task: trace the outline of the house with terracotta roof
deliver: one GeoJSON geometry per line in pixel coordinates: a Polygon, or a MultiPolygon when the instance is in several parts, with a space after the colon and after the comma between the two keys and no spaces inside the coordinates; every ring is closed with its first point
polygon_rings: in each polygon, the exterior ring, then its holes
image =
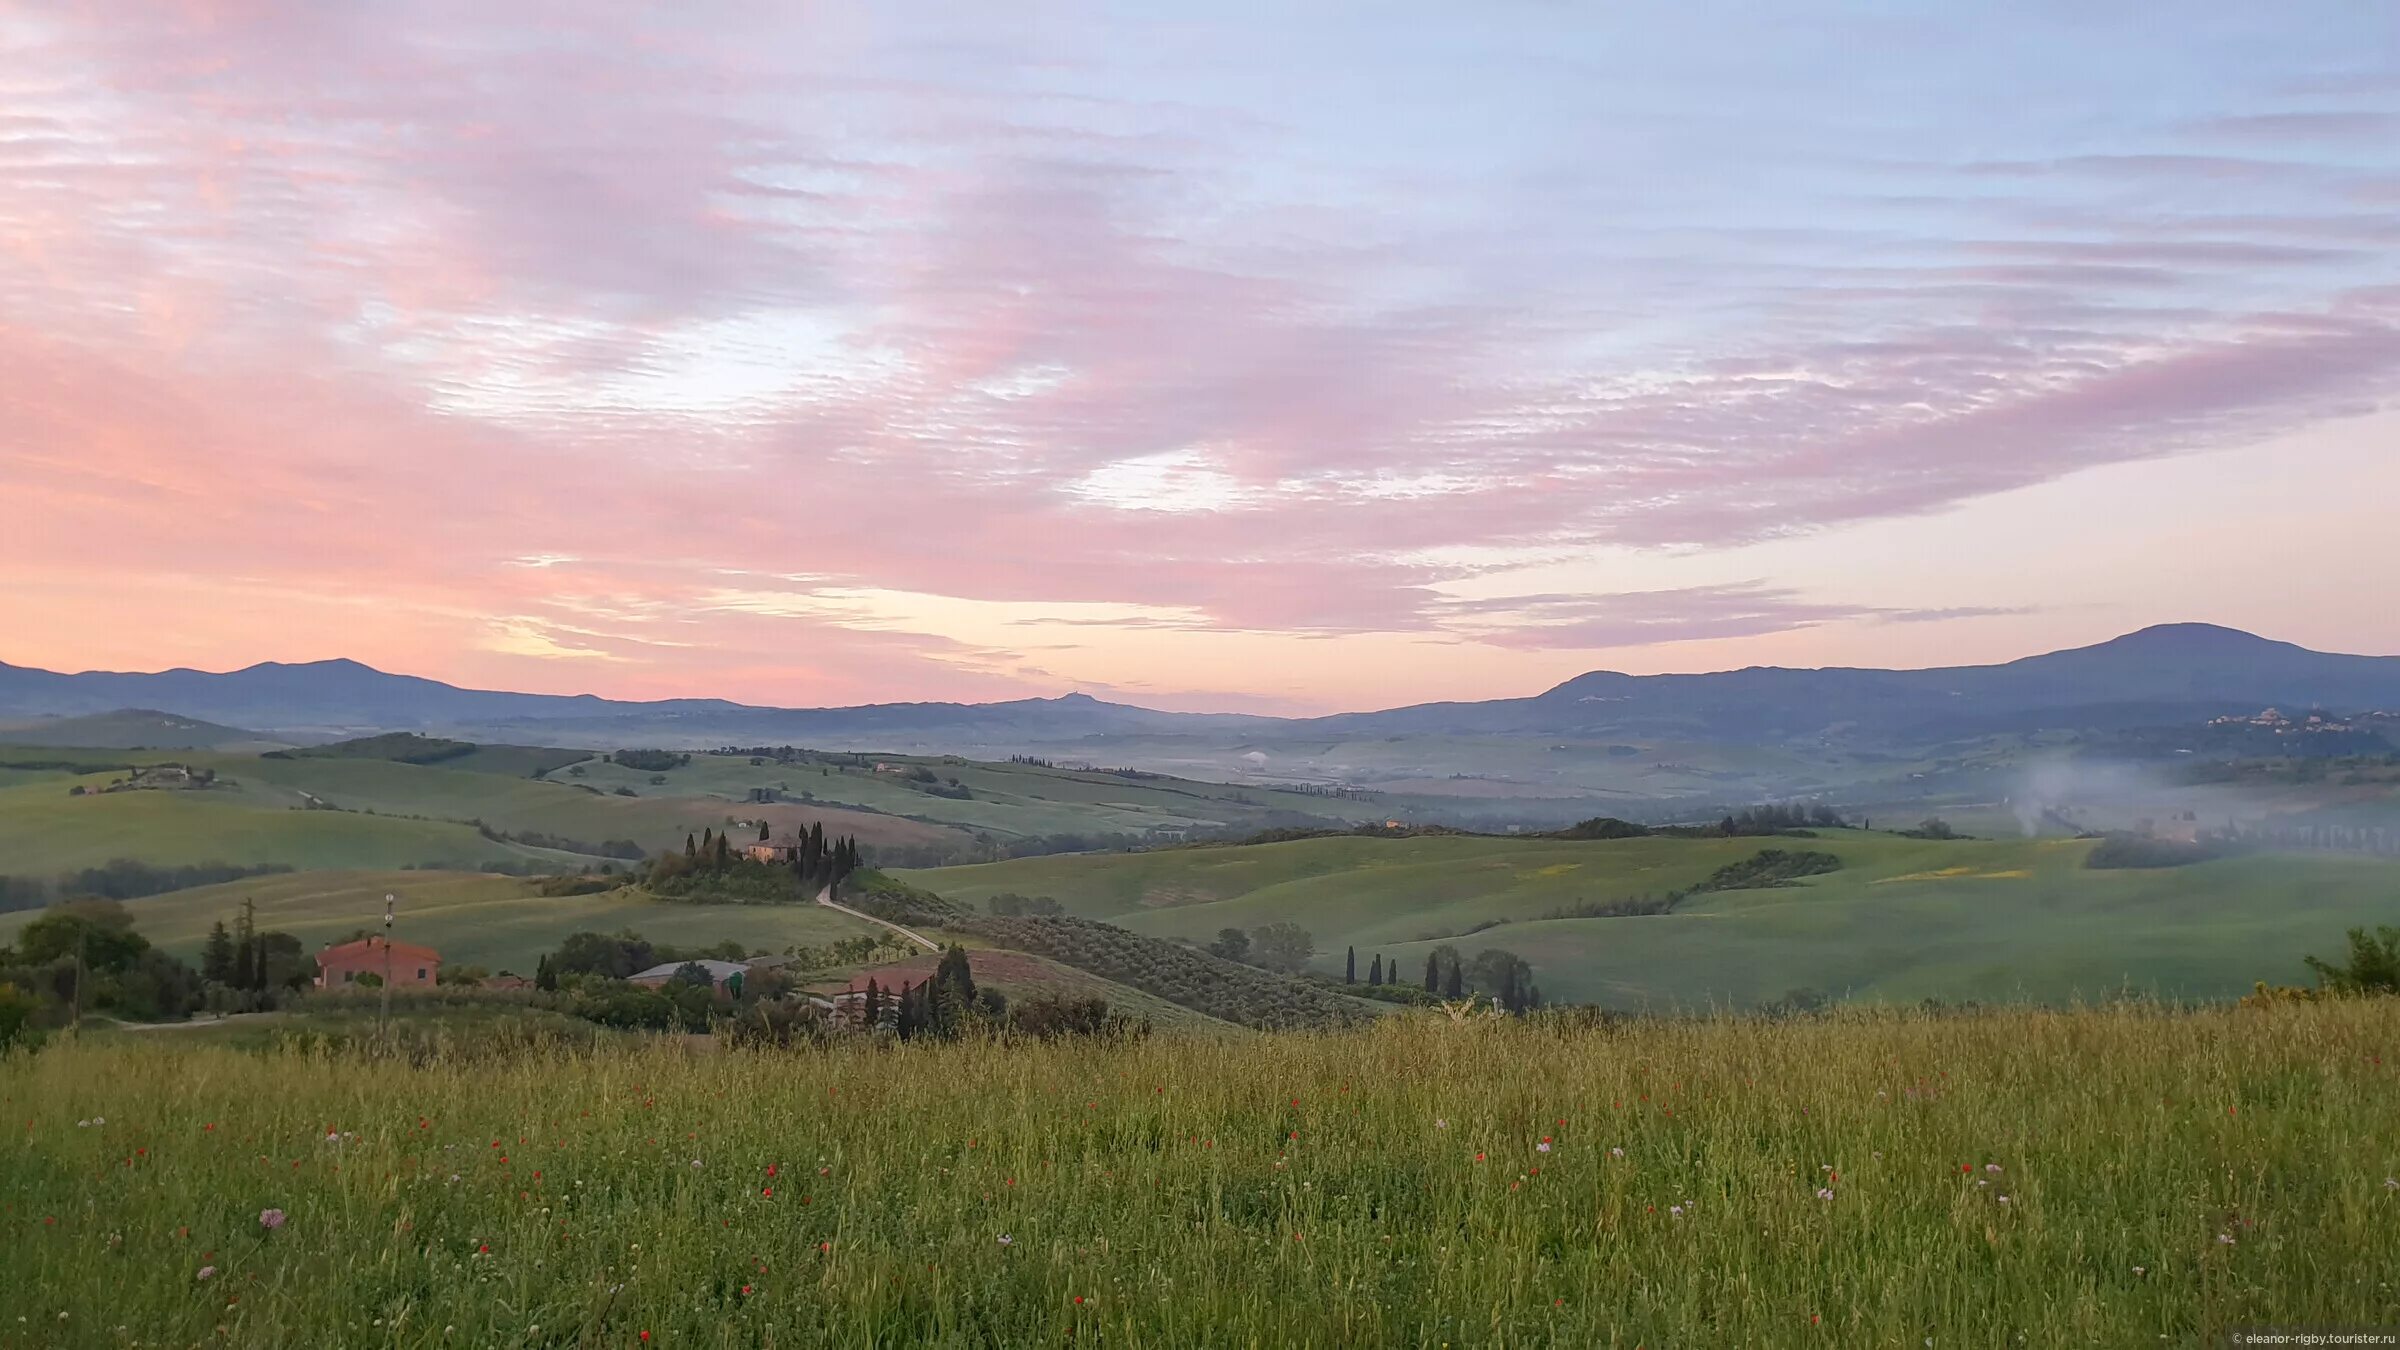
{"type": "Polygon", "coordinates": [[[323,948],[316,957],[320,972],[314,984],[320,988],[355,987],[362,976],[371,975],[393,987],[429,987],[436,984],[441,958],[436,949],[414,944],[390,941],[380,936],[372,936],[323,948]]]}

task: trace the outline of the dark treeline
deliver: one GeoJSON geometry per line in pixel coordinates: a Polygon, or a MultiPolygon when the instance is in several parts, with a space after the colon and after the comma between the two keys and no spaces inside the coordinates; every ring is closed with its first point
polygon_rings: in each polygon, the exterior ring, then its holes
{"type": "Polygon", "coordinates": [[[292,872],[289,864],[240,865],[220,862],[161,867],[120,857],[100,866],[47,878],[0,876],[0,912],[43,907],[57,900],[85,898],[126,900],[251,877],[292,872]]]}

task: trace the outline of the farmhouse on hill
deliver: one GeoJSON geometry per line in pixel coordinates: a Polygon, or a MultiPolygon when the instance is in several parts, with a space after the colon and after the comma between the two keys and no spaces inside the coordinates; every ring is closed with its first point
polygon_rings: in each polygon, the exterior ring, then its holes
{"type": "Polygon", "coordinates": [[[441,957],[435,949],[414,944],[394,942],[379,936],[371,936],[323,948],[316,957],[321,971],[314,982],[318,988],[354,987],[361,977],[370,975],[395,987],[433,986],[437,980],[441,957]]]}
{"type": "Polygon", "coordinates": [[[774,865],[794,865],[800,860],[804,846],[798,836],[787,836],[777,839],[756,841],[741,848],[742,855],[753,861],[774,865]]]}

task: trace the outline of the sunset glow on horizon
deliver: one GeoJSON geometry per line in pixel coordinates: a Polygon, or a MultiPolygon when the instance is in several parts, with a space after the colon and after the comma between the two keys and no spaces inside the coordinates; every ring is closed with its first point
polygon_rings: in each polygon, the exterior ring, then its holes
{"type": "Polygon", "coordinates": [[[2200,3],[2142,22],[2079,5],[1742,7],[1416,6],[1404,24],[1362,9],[1134,5],[818,6],[187,0],[143,9],[19,5],[0,14],[0,662],[75,671],[346,658],[471,686],[798,705],[1089,694],[1162,708],[1301,713],[1531,694],[1582,671],[1996,662],[2165,622],[2213,621],[2328,650],[2400,653],[2389,523],[2400,466],[2400,8],[2200,3]]]}

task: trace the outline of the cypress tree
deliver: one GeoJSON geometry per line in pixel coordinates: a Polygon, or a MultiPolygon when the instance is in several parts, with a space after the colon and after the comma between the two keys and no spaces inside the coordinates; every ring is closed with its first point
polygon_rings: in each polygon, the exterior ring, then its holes
{"type": "Polygon", "coordinates": [[[685,852],[687,860],[696,862],[698,856],[697,843],[693,835],[687,832],[685,852]]]}
{"type": "Polygon", "coordinates": [[[1424,978],[1425,992],[1439,994],[1439,964],[1435,953],[1429,952],[1427,956],[1424,978]]]}
{"type": "Polygon", "coordinates": [[[715,841],[712,865],[721,870],[730,866],[732,859],[728,836],[720,834],[715,841]]]}
{"type": "Polygon", "coordinates": [[[1463,973],[1454,953],[1449,961],[1444,962],[1444,996],[1453,1000],[1464,996],[1463,973]]]}
{"type": "Polygon", "coordinates": [[[246,898],[235,931],[234,987],[250,991],[262,988],[264,983],[260,948],[256,932],[253,900],[246,898]]]}
{"type": "Polygon", "coordinates": [[[234,971],[234,947],[232,937],[221,919],[212,924],[204,946],[201,964],[201,972],[205,980],[221,984],[231,984],[234,971]]]}
{"type": "Polygon", "coordinates": [[[771,842],[771,828],[768,822],[762,820],[759,827],[758,842],[763,843],[771,842]]]}
{"type": "Polygon", "coordinates": [[[1346,959],[1344,979],[1345,983],[1356,983],[1355,947],[1351,946],[1346,949],[1346,959]]]}
{"type": "Polygon", "coordinates": [[[537,990],[548,992],[556,991],[558,984],[556,971],[552,956],[545,953],[538,959],[534,982],[537,990]]]}
{"type": "Polygon", "coordinates": [[[870,978],[864,1001],[864,1028],[871,1031],[880,1024],[884,1000],[879,986],[876,980],[870,978]]]}
{"type": "Polygon", "coordinates": [[[1381,956],[1377,953],[1371,964],[1369,978],[1369,986],[1381,986],[1383,982],[1383,965],[1381,956]]]}

